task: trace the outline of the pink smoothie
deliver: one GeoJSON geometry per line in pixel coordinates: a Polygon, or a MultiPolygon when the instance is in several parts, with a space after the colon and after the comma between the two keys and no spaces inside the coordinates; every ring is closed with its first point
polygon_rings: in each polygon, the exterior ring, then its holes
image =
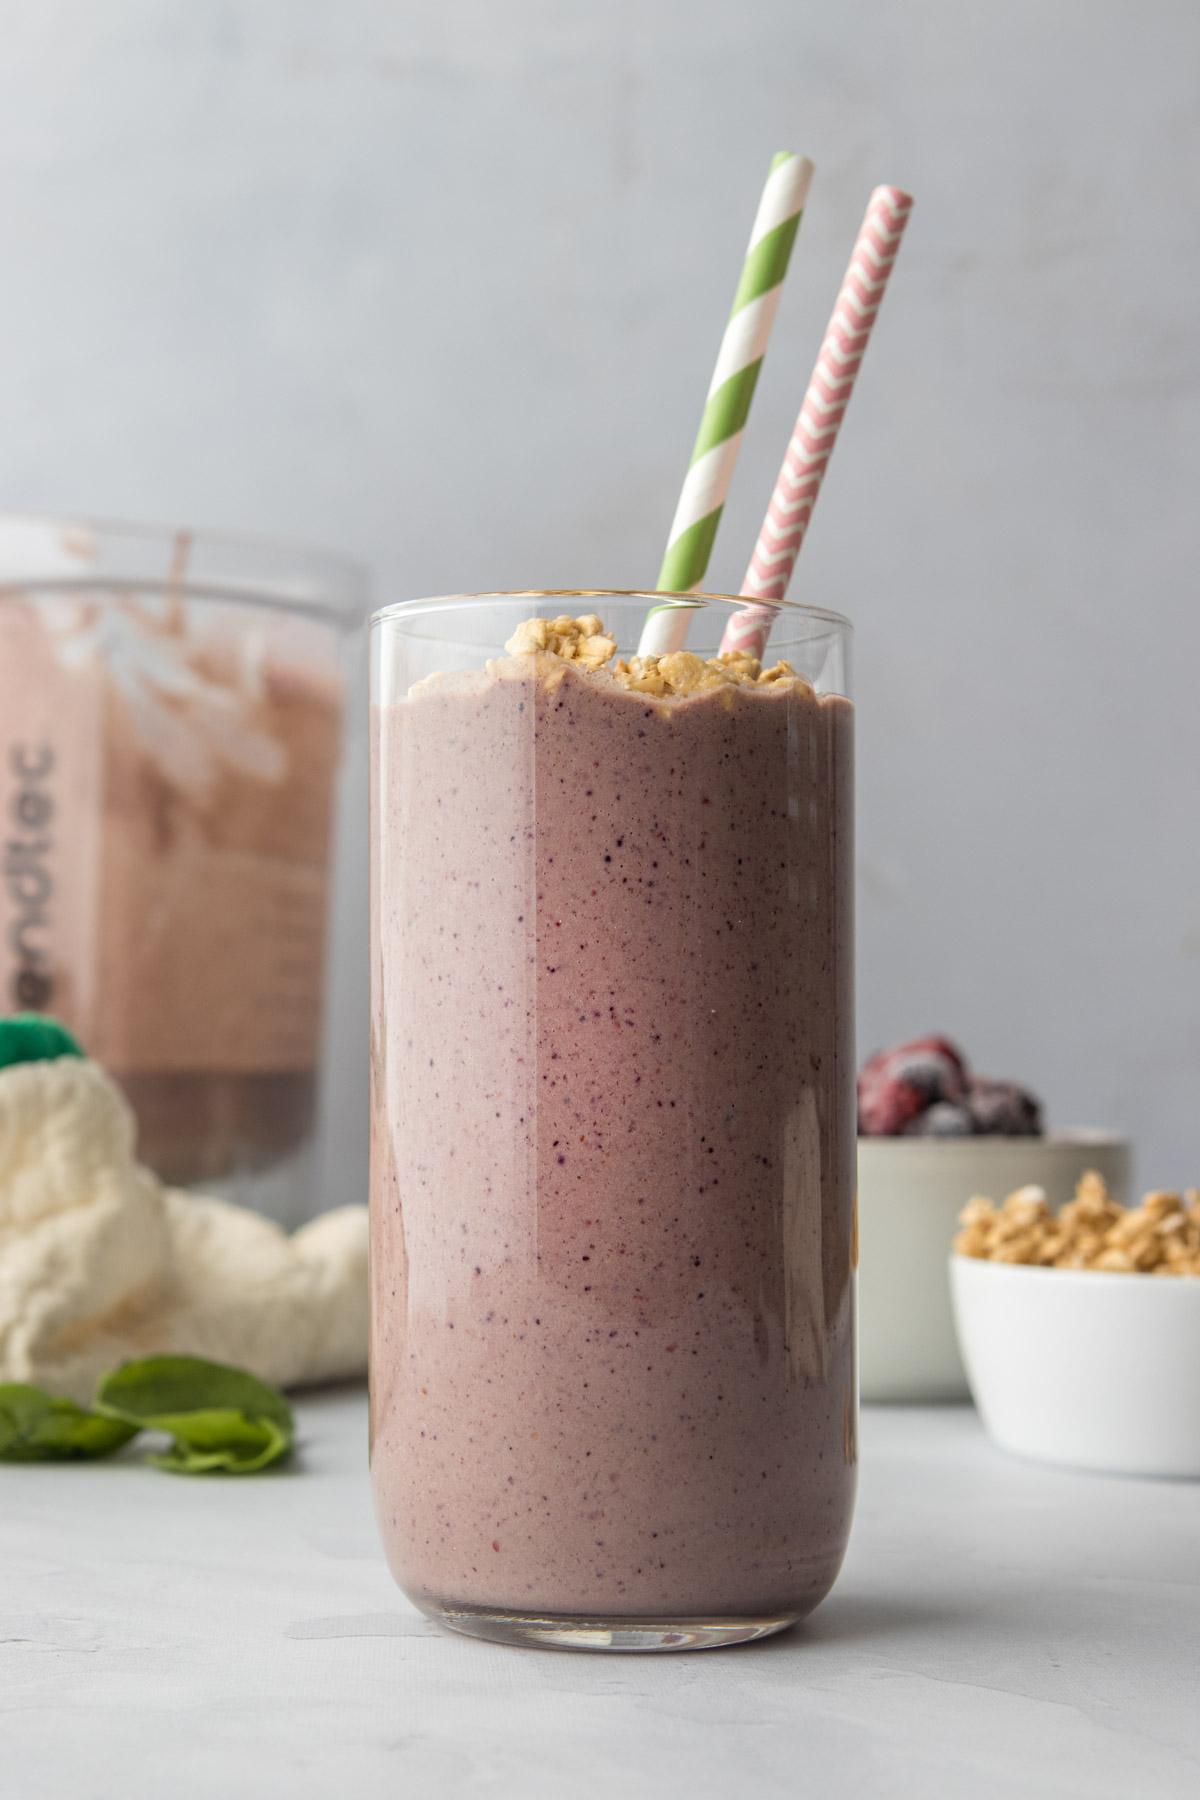
{"type": "Polygon", "coordinates": [[[423,684],[375,718],[377,832],[385,835],[374,890],[372,1472],[386,1549],[400,1585],[425,1605],[628,1619],[806,1612],[828,1591],[842,1558],[852,1503],[856,1449],[852,1325],[855,1136],[852,987],[851,705],[796,683],[654,700],[567,665],[548,683],[541,658],[423,684]]]}

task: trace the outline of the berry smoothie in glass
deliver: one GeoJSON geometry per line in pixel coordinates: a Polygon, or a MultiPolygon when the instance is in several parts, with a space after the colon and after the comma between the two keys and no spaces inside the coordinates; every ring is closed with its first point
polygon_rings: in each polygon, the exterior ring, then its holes
{"type": "Polygon", "coordinates": [[[647,597],[595,592],[482,596],[406,603],[377,614],[372,631],[372,1472],[382,1536],[397,1581],[423,1610],[453,1627],[502,1640],[627,1650],[728,1644],[787,1628],[827,1594],[843,1557],[854,1492],[856,1445],[853,1297],[855,1124],[852,963],[852,709],[848,695],[849,623],[833,614],[783,604],[767,661],[713,654],[737,600],[695,596],[689,652],[634,658],[647,597]]]}

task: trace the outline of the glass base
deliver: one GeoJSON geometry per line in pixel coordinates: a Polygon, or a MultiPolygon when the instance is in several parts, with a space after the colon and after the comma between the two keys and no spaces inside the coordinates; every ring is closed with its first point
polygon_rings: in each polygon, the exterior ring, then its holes
{"type": "Polygon", "coordinates": [[[425,1602],[422,1608],[431,1619],[455,1631],[500,1643],[530,1647],[629,1653],[662,1652],[725,1647],[760,1639],[789,1629],[802,1615],[798,1612],[761,1616],[737,1616],[715,1619],[693,1618],[634,1618],[614,1619],[548,1614],[523,1614],[494,1609],[457,1607],[425,1602]]]}

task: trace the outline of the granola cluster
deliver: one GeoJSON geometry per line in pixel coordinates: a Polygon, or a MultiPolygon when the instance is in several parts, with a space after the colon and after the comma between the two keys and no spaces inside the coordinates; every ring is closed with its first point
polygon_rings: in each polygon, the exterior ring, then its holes
{"type": "Polygon", "coordinates": [[[622,659],[615,665],[614,674],[629,690],[657,696],[672,695],[682,696],[713,689],[735,686],[768,686],[787,680],[799,680],[791,664],[783,661],[764,669],[759,660],[745,652],[725,654],[706,659],[685,650],[661,655],[637,656],[622,659]]]}
{"type": "Polygon", "coordinates": [[[522,622],[504,647],[513,656],[544,653],[594,669],[601,667],[610,659],[616,648],[615,640],[605,633],[602,621],[595,615],[585,615],[578,618],[562,615],[552,620],[533,617],[522,622]]]}
{"type": "Polygon", "coordinates": [[[1049,1210],[1044,1189],[1030,1185],[1011,1193],[999,1208],[987,1198],[973,1198],[960,1215],[961,1229],[953,1244],[957,1254],[998,1262],[1058,1268],[1179,1275],[1200,1275],[1200,1190],[1150,1192],[1138,1208],[1126,1208],[1111,1197],[1101,1176],[1091,1171],[1080,1178],[1074,1199],[1056,1215],[1049,1210]]]}
{"type": "MultiPolygon", "coordinates": [[[[740,686],[767,686],[800,678],[785,660],[765,669],[759,660],[744,651],[705,659],[686,650],[664,654],[619,659],[609,673],[629,690],[657,697],[684,696],[717,688],[740,686]]],[[[504,646],[512,656],[547,654],[590,670],[605,668],[615,651],[615,640],[606,633],[602,620],[594,614],[576,618],[564,615],[551,620],[532,618],[522,622],[504,646]]]]}

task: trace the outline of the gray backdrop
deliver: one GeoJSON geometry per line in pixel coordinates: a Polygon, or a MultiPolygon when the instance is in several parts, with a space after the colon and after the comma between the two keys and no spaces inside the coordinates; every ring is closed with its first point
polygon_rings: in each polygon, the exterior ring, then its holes
{"type": "MultiPolygon", "coordinates": [[[[777,146],[811,153],[819,172],[713,565],[710,585],[737,586],[869,187],[888,180],[913,189],[918,206],[792,595],[851,612],[859,628],[861,1047],[938,1027],[958,1035],[984,1071],[1025,1075],[1047,1097],[1053,1121],[1118,1125],[1135,1133],[1146,1182],[1200,1181],[1200,886],[1197,542],[1200,12],[1190,0],[824,0],[592,0],[0,0],[1,503],[301,535],[358,553],[372,565],[382,598],[491,585],[639,584],[653,580],[763,172],[777,146]]],[[[333,1019],[330,1199],[359,1196],[365,1176],[362,721],[349,761],[333,1019]]]]}

